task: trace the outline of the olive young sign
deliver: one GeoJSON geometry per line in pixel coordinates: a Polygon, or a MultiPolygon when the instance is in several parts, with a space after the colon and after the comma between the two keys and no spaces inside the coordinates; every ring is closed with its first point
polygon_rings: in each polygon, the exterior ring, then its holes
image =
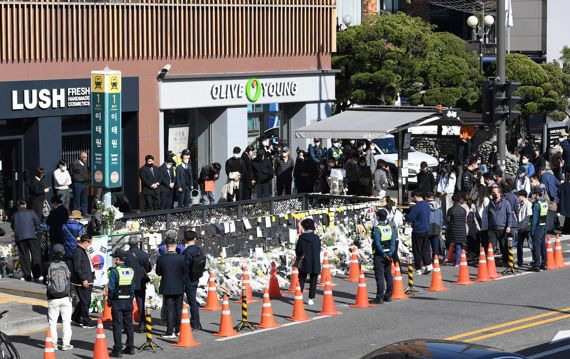
{"type": "Polygon", "coordinates": [[[104,70],[102,71],[92,71],[91,76],[91,154],[92,184],[96,187],[114,188],[122,186],[121,156],[122,152],[121,129],[121,71],[104,70]]]}
{"type": "Polygon", "coordinates": [[[213,84],[210,91],[212,100],[235,99],[246,98],[249,102],[253,103],[257,102],[260,98],[277,98],[285,96],[296,96],[298,86],[296,81],[261,81],[256,78],[252,78],[246,81],[248,82],[228,84],[213,84]]]}

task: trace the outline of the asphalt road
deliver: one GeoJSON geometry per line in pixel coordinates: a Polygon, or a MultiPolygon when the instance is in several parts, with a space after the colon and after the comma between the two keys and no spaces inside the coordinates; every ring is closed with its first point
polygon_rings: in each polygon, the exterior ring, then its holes
{"type": "MultiPolygon", "coordinates": [[[[201,321],[205,331],[194,332],[194,338],[203,345],[192,348],[175,348],[155,335],[155,341],[165,349],[156,354],[145,351],[136,355],[141,358],[161,357],[184,358],[190,356],[204,358],[339,358],[357,358],[379,347],[398,341],[416,338],[451,339],[487,345],[508,351],[518,351],[532,358],[570,358],[570,340],[550,341],[561,331],[570,330],[570,299],[568,287],[570,268],[537,273],[523,272],[515,277],[508,277],[492,282],[463,286],[454,285],[458,269],[446,265],[442,269],[445,285],[451,290],[444,292],[428,292],[424,288],[429,286],[432,276],[416,276],[415,281],[420,293],[408,300],[382,304],[369,309],[356,309],[347,306],[355,301],[356,284],[336,278],[333,291],[337,308],[342,314],[336,317],[322,317],[306,322],[292,324],[285,319],[292,314],[292,294],[286,294],[284,299],[271,300],[277,323],[287,325],[274,330],[260,330],[227,339],[212,336],[218,329],[220,312],[201,312],[201,321]]],[[[57,352],[57,358],[93,358],[93,343],[96,331],[74,327],[72,344],[77,348],[69,352],[57,352]]],[[[22,358],[40,358],[44,343],[43,333],[33,333],[27,336],[13,337],[22,358]]],[[[254,323],[259,322],[261,311],[261,297],[258,302],[249,305],[249,320],[254,323]]],[[[321,307],[322,288],[319,289],[315,306],[306,307],[308,316],[315,318],[321,307]]],[[[240,315],[240,305],[231,303],[232,318],[236,324],[240,315]]],[[[570,260],[570,238],[564,238],[563,246],[566,261],[570,260]]],[[[375,284],[369,273],[367,281],[370,298],[374,298],[375,284]]],[[[141,345],[145,339],[143,334],[135,334],[135,345],[141,345]]],[[[109,348],[113,342],[109,327],[106,331],[109,348]]],[[[159,334],[163,333],[164,327],[156,325],[153,329],[159,334]]],[[[476,277],[476,268],[470,268],[472,278],[476,277]]]]}

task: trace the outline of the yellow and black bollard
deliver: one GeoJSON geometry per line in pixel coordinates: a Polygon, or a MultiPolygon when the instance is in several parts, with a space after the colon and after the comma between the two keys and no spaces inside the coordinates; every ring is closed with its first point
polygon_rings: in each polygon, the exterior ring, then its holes
{"type": "Polygon", "coordinates": [[[164,350],[152,340],[152,321],[150,309],[147,308],[145,314],[145,327],[146,341],[139,349],[139,351],[147,350],[151,350],[152,352],[156,352],[156,349],[164,350]]]}
{"type": "Polygon", "coordinates": [[[410,254],[410,256],[408,256],[408,265],[407,269],[408,285],[404,292],[413,296],[414,295],[418,293],[418,290],[415,289],[413,276],[414,276],[413,258],[410,254]]]}
{"type": "Polygon", "coordinates": [[[503,272],[501,273],[504,274],[510,274],[515,275],[520,274],[514,267],[513,243],[513,241],[512,236],[508,236],[508,261],[507,266],[503,272]]]}
{"type": "Polygon", "coordinates": [[[239,333],[244,327],[249,329],[254,332],[255,328],[248,322],[248,314],[247,293],[247,287],[244,285],[242,289],[242,317],[241,322],[236,325],[235,330],[239,333]]]}

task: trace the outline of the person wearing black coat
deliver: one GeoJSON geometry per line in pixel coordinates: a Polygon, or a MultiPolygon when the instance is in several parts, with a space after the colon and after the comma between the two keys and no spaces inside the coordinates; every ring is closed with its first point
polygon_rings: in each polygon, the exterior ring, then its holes
{"type": "Polygon", "coordinates": [[[174,162],[172,158],[168,157],[163,164],[159,167],[160,177],[159,189],[160,197],[160,208],[164,210],[173,208],[174,190],[175,181],[174,166],[174,162]]]}
{"type": "Polygon", "coordinates": [[[69,217],[69,212],[67,208],[62,204],[62,199],[58,196],[53,196],[51,200],[52,206],[53,208],[47,218],[46,223],[49,227],[49,232],[50,250],[56,244],[63,244],[62,226],[68,221],[69,217]]]}
{"type": "Polygon", "coordinates": [[[160,209],[159,188],[161,175],[158,167],[154,165],[154,157],[151,155],[145,155],[145,165],[139,169],[139,177],[141,181],[142,193],[144,197],[144,202],[145,204],[144,211],[158,210],[160,209]]]}
{"type": "Polygon", "coordinates": [[[41,254],[40,243],[36,236],[36,230],[40,225],[40,221],[34,211],[26,208],[26,202],[21,199],[18,203],[18,209],[14,214],[11,223],[12,230],[13,228],[16,245],[19,251],[24,278],[27,282],[32,280],[32,273],[35,280],[39,280],[41,275],[41,254]]]}
{"type": "Polygon", "coordinates": [[[447,210],[447,224],[445,236],[447,241],[455,244],[456,261],[455,265],[457,266],[460,264],[461,250],[465,245],[467,241],[467,212],[461,205],[462,197],[460,193],[455,193],[452,198],[453,202],[453,206],[447,210]]]}
{"type": "Polygon", "coordinates": [[[192,166],[190,162],[190,150],[184,150],[181,154],[182,162],[176,169],[176,178],[175,185],[177,189],[177,195],[178,208],[187,207],[191,204],[190,200],[191,192],[194,186],[192,166]]]}
{"type": "Polygon", "coordinates": [[[49,190],[49,186],[46,185],[44,181],[44,174],[45,172],[43,168],[39,167],[36,170],[36,175],[31,180],[28,184],[28,196],[29,200],[30,208],[35,212],[39,219],[43,219],[43,204],[46,198],[46,194],[49,190]]]}
{"type": "Polygon", "coordinates": [[[233,172],[238,172],[242,174],[244,163],[243,165],[243,160],[240,155],[241,151],[240,147],[235,146],[233,150],[233,156],[228,159],[227,160],[225,164],[225,171],[227,176],[228,176],[233,172]]]}
{"type": "Polygon", "coordinates": [[[308,305],[313,305],[316,292],[317,279],[321,271],[320,257],[321,247],[320,237],[314,233],[315,227],[314,220],[307,218],[300,222],[304,232],[299,238],[296,245],[295,252],[297,259],[302,258],[299,270],[299,280],[301,292],[304,290],[304,286],[307,279],[308,274],[310,278],[309,296],[308,305]]]}
{"type": "Polygon", "coordinates": [[[252,190],[255,184],[255,181],[253,175],[252,156],[253,158],[253,146],[248,146],[244,151],[241,157],[242,163],[241,171],[240,172],[241,176],[240,189],[240,200],[250,200],[252,195],[252,190]]]}
{"type": "Polygon", "coordinates": [[[428,166],[427,162],[423,161],[420,165],[420,171],[417,175],[417,190],[422,193],[426,194],[427,193],[434,192],[435,184],[436,184],[434,174],[428,170],[428,166]]]}
{"type": "Polygon", "coordinates": [[[145,322],[145,309],[146,285],[149,281],[148,273],[150,272],[152,268],[148,254],[139,248],[139,241],[138,236],[134,235],[129,237],[129,249],[127,252],[127,256],[124,263],[126,267],[133,269],[134,273],[133,284],[134,282],[134,299],[136,300],[139,312],[139,317],[138,319],[139,323],[137,332],[142,333],[144,332],[145,322]]]}
{"type": "Polygon", "coordinates": [[[564,224],[562,230],[562,234],[570,234],[570,171],[567,171],[565,175],[565,182],[561,184],[559,188],[558,193],[560,199],[559,210],[560,214],[565,217],[564,224]]]}
{"type": "Polygon", "coordinates": [[[187,275],[185,279],[185,292],[187,301],[189,306],[190,316],[190,325],[193,330],[201,330],[202,328],[200,321],[199,308],[199,304],[196,299],[200,276],[198,273],[193,273],[192,269],[196,259],[203,255],[202,249],[196,245],[196,234],[194,230],[189,229],[184,232],[186,247],[182,254],[186,260],[188,268],[187,275]]]}
{"type": "Polygon", "coordinates": [[[252,161],[253,177],[255,181],[256,191],[256,198],[266,198],[271,196],[271,181],[274,175],[274,172],[271,158],[268,155],[264,149],[260,148],[257,152],[257,157],[252,161]]]}
{"type": "Polygon", "coordinates": [[[72,321],[84,328],[95,328],[94,323],[90,321],[89,312],[89,308],[91,301],[91,294],[95,277],[92,265],[87,250],[93,241],[88,236],[82,236],[79,241],[79,245],[75,249],[73,253],[72,268],[71,282],[75,289],[78,301],[72,316],[72,321]]]}
{"type": "Polygon", "coordinates": [[[161,336],[165,339],[176,339],[176,335],[180,330],[180,321],[184,291],[185,278],[188,272],[188,267],[187,262],[184,256],[176,252],[176,243],[177,231],[170,230],[165,233],[166,239],[165,241],[166,245],[167,253],[159,257],[156,264],[156,274],[162,277],[160,282],[159,293],[163,295],[164,300],[163,305],[166,306],[167,318],[167,327],[165,335],[161,336]]]}

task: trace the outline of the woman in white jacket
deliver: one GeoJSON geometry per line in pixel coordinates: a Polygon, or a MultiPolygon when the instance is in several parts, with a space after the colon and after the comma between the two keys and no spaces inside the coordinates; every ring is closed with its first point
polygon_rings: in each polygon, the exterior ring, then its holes
{"type": "Polygon", "coordinates": [[[517,194],[520,191],[524,190],[528,195],[530,192],[531,187],[530,183],[530,179],[526,176],[526,171],[524,167],[522,167],[517,170],[516,186],[516,190],[517,194]]]}
{"type": "Polygon", "coordinates": [[[479,243],[484,249],[486,254],[488,243],[488,213],[487,209],[490,203],[489,193],[487,187],[484,185],[479,184],[477,187],[477,197],[475,201],[476,212],[476,216],[480,231],[479,234],[479,243]]]}
{"type": "Polygon", "coordinates": [[[444,167],[437,186],[437,195],[441,201],[442,210],[444,215],[444,223],[446,216],[447,210],[453,206],[452,197],[454,193],[456,184],[456,175],[450,163],[447,163],[444,167]]]}
{"type": "Polygon", "coordinates": [[[523,265],[523,247],[525,239],[526,239],[530,246],[533,242],[530,238],[530,222],[533,214],[532,203],[528,199],[528,192],[522,190],[517,193],[520,204],[518,214],[518,220],[517,249],[517,266],[520,267],[523,265]]]}
{"type": "Polygon", "coordinates": [[[71,186],[72,181],[69,173],[67,169],[67,165],[65,161],[61,160],[58,164],[57,168],[53,171],[53,183],[56,194],[60,196],[64,206],[69,210],[70,198],[70,191],[69,186],[71,186]]]}

